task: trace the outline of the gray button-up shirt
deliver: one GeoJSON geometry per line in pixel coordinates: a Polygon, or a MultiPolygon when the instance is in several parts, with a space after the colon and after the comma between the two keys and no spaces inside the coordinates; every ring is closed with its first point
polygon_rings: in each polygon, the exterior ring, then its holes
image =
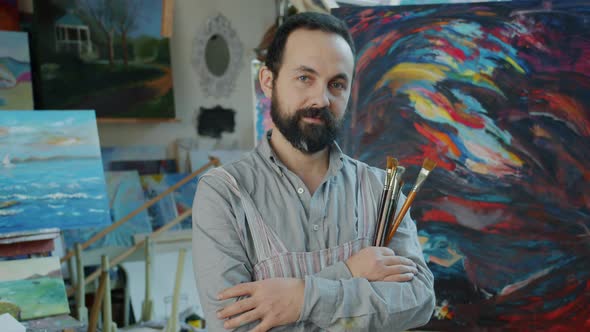
{"type": "MultiPolygon", "coordinates": [[[[311,195],[302,180],[283,165],[273,152],[268,140],[269,136],[250,153],[239,161],[223,166],[249,194],[267,224],[278,236],[289,251],[306,252],[334,247],[357,238],[356,220],[358,190],[357,167],[369,167],[371,187],[375,189],[374,197],[380,198],[385,172],[344,155],[335,143],[331,146],[328,172],[318,189],[311,195]]],[[[316,274],[305,278],[304,304],[299,321],[304,321],[317,326],[316,330],[349,331],[386,331],[401,330],[425,324],[431,316],[434,304],[433,276],[425,263],[417,237],[416,228],[408,213],[398,230],[390,246],[396,254],[410,259],[416,263],[419,273],[410,282],[370,282],[362,278],[353,278],[345,263],[339,262],[325,268],[316,274]]],[[[240,201],[222,180],[212,177],[204,177],[199,183],[193,207],[193,253],[195,276],[209,331],[223,331],[223,322],[216,318],[216,311],[236,300],[219,301],[216,296],[220,291],[240,283],[253,281],[253,267],[257,264],[254,244],[246,239],[247,246],[242,245],[237,230],[237,220],[244,221],[246,217],[240,201]]],[[[304,331],[300,326],[287,327],[289,331],[304,331]]],[[[251,329],[254,325],[250,324],[237,330],[251,329]]]]}

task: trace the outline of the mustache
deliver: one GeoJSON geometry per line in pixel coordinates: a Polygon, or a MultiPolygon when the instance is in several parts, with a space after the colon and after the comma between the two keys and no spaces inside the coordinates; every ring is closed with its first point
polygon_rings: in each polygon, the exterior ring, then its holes
{"type": "Polygon", "coordinates": [[[335,121],[333,114],[331,113],[327,107],[319,108],[311,107],[309,108],[304,108],[297,111],[298,120],[299,120],[305,117],[308,117],[320,119],[327,123],[331,123],[335,121]]]}

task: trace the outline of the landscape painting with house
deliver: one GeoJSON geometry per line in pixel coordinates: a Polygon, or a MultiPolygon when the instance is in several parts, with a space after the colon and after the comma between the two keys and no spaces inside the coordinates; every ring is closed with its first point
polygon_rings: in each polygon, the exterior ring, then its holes
{"type": "Polygon", "coordinates": [[[37,77],[36,105],[41,109],[95,109],[98,118],[175,118],[170,61],[169,38],[161,37],[163,0],[35,0],[35,14],[32,33],[37,77]]]}

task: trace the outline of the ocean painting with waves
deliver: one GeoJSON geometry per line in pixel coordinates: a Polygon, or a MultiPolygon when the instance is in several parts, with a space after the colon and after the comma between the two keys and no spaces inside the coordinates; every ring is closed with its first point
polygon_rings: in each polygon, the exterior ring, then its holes
{"type": "Polygon", "coordinates": [[[50,228],[71,229],[105,226],[111,223],[107,193],[101,159],[95,115],[93,111],[46,111],[42,112],[30,111],[6,111],[0,113],[0,233],[50,228]]]}
{"type": "Polygon", "coordinates": [[[404,193],[408,193],[425,157],[433,158],[438,164],[414,202],[410,213],[416,223],[425,258],[435,276],[436,309],[427,329],[452,331],[477,329],[565,331],[590,329],[590,161],[590,1],[508,1],[458,4],[341,8],[332,12],[347,23],[357,48],[355,76],[349,109],[343,123],[344,132],[339,142],[345,152],[374,166],[385,167],[386,155],[394,155],[406,168],[404,193]]]}

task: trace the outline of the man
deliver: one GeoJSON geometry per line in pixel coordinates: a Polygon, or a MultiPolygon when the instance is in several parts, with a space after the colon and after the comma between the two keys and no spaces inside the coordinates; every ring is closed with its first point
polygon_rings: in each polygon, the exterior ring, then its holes
{"type": "Polygon", "coordinates": [[[260,69],[259,77],[264,93],[272,99],[271,114],[275,127],[252,152],[241,160],[213,170],[203,176],[198,187],[193,208],[193,254],[196,279],[209,330],[266,331],[270,330],[303,331],[384,331],[401,330],[425,324],[430,318],[434,305],[433,277],[424,261],[413,221],[406,216],[389,248],[371,247],[379,199],[383,186],[384,172],[344,155],[334,141],[349,98],[354,69],[354,46],[344,23],[330,15],[306,13],[291,17],[280,27],[268,51],[266,66],[260,69]]]}

